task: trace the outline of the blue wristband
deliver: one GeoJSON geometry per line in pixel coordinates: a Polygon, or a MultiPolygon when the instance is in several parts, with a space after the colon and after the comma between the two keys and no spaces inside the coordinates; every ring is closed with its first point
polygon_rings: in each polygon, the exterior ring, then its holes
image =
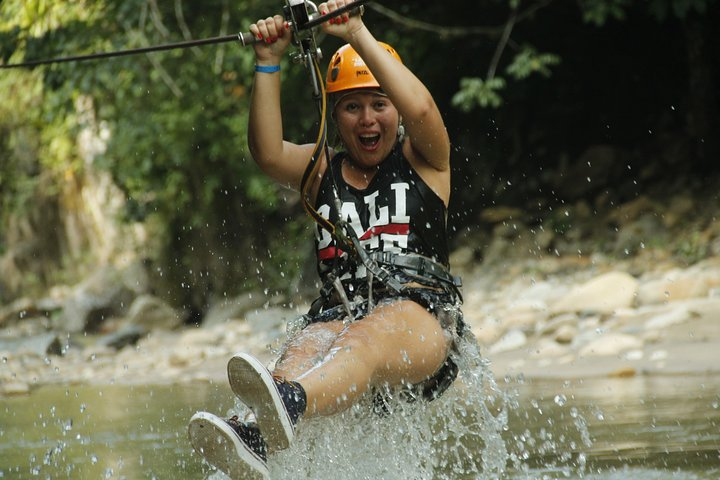
{"type": "Polygon", "coordinates": [[[261,65],[255,65],[255,72],[264,73],[274,73],[280,71],[280,65],[265,66],[261,65]]]}

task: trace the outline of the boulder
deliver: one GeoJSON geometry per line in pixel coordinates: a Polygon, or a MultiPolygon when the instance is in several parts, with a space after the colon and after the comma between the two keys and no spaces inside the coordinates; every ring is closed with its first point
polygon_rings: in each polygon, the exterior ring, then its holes
{"type": "Polygon", "coordinates": [[[656,330],[663,329],[669,326],[686,322],[697,315],[692,313],[686,306],[680,306],[669,311],[651,318],[645,322],[645,330],[656,330]]]}
{"type": "Polygon", "coordinates": [[[662,206],[654,202],[644,195],[640,195],[635,199],[617,207],[607,216],[607,220],[617,225],[621,226],[630,224],[636,221],[644,214],[653,214],[664,210],[662,206]]]}
{"type": "Polygon", "coordinates": [[[173,329],[180,326],[184,323],[185,318],[163,300],[151,295],[141,295],[133,301],[127,316],[128,323],[148,330],[157,329],[173,329]]]}
{"type": "Polygon", "coordinates": [[[45,334],[35,335],[30,337],[18,338],[0,338],[0,352],[6,352],[20,354],[25,354],[30,353],[42,357],[49,355],[62,355],[62,345],[57,333],[43,333],[45,334]]]}
{"type": "Polygon", "coordinates": [[[483,322],[472,326],[472,331],[478,342],[482,345],[490,345],[497,341],[501,337],[505,330],[500,325],[499,321],[492,319],[488,319],[483,322]]]}
{"type": "Polygon", "coordinates": [[[639,305],[649,305],[697,298],[708,297],[712,289],[720,286],[720,270],[695,268],[687,270],[675,269],[664,274],[662,278],[651,280],[640,285],[637,299],[639,305]]]}
{"type": "Polygon", "coordinates": [[[114,332],[101,337],[98,341],[98,345],[105,347],[110,347],[119,350],[129,345],[135,345],[147,332],[146,328],[139,325],[126,324],[114,332]]]}
{"type": "Polygon", "coordinates": [[[578,329],[575,325],[565,324],[560,326],[554,334],[554,340],[559,344],[570,344],[578,334],[578,329]]]}
{"type": "Polygon", "coordinates": [[[7,305],[0,308],[0,327],[5,327],[33,317],[50,317],[52,313],[61,309],[62,307],[60,303],[49,299],[34,300],[29,298],[22,297],[7,305]]]}
{"type": "Polygon", "coordinates": [[[619,229],[615,240],[614,251],[616,255],[634,255],[641,251],[646,243],[651,240],[656,242],[667,237],[667,232],[660,220],[655,214],[645,213],[635,220],[622,225],[619,229]]]}
{"type": "Polygon", "coordinates": [[[608,333],[590,342],[580,349],[579,354],[581,357],[596,356],[616,356],[626,351],[641,349],[643,346],[643,341],[634,336],[620,333],[608,333]]]}
{"type": "Polygon", "coordinates": [[[203,319],[203,326],[210,327],[226,323],[231,320],[241,318],[249,311],[255,309],[259,309],[267,300],[266,296],[257,292],[247,293],[231,298],[227,298],[213,304],[206,313],[203,319]]]}
{"type": "Polygon", "coordinates": [[[638,281],[628,273],[614,271],[604,274],[574,288],[563,298],[557,301],[551,308],[551,314],[556,315],[575,312],[594,313],[608,315],[619,309],[633,307],[638,288],[638,281]]]}
{"type": "Polygon", "coordinates": [[[463,271],[468,271],[473,268],[475,260],[475,249],[469,246],[462,246],[453,251],[450,255],[449,261],[452,271],[456,272],[463,271]]]}
{"type": "Polygon", "coordinates": [[[528,339],[525,333],[520,330],[514,329],[507,332],[500,340],[493,344],[489,351],[491,354],[495,354],[520,348],[527,344],[528,339]]]}
{"type": "Polygon", "coordinates": [[[135,295],[134,291],[126,286],[120,273],[113,266],[104,266],[97,270],[89,277],[74,288],[70,294],[69,298],[65,301],[62,314],[58,318],[55,326],[58,330],[71,332],[94,331],[99,330],[106,319],[115,316],[120,316],[126,312],[135,295]]]}
{"type": "Polygon", "coordinates": [[[536,329],[536,326],[544,323],[548,316],[546,305],[540,301],[519,301],[510,305],[505,309],[498,312],[498,317],[502,319],[502,326],[507,329],[519,329],[528,332],[536,329]]]}
{"type": "Polygon", "coordinates": [[[280,328],[284,328],[286,322],[301,315],[293,309],[278,307],[267,307],[254,309],[246,314],[245,319],[254,331],[275,329],[280,328]]]}

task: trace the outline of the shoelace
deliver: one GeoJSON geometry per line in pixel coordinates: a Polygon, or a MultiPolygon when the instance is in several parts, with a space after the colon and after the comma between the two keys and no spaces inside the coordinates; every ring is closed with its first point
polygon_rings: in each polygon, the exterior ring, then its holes
{"type": "Polygon", "coordinates": [[[231,426],[245,444],[259,457],[264,461],[267,461],[267,445],[258,427],[253,423],[245,423],[240,421],[238,416],[236,415],[226,420],[226,423],[231,426]]]}

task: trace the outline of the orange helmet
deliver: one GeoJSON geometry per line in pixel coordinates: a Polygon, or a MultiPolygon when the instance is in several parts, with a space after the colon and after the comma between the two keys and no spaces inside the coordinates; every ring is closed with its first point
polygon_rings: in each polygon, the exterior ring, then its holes
{"type": "MultiPolygon", "coordinates": [[[[348,44],[346,44],[338,49],[332,57],[329,64],[326,80],[326,92],[329,94],[352,89],[363,88],[380,88],[379,84],[358,53],[348,44]]],[[[393,47],[383,42],[377,42],[396,59],[401,62],[403,61],[393,47]]]]}

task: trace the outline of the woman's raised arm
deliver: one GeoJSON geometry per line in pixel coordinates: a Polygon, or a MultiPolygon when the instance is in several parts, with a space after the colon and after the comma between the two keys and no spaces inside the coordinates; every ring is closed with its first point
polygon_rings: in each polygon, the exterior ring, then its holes
{"type": "Polygon", "coordinates": [[[254,160],[267,175],[285,185],[299,189],[301,179],[312,153],[312,145],[299,145],[285,141],[283,137],[282,118],[280,100],[280,60],[287,49],[291,39],[291,35],[283,18],[277,15],[251,25],[250,31],[262,41],[255,44],[256,70],[251,97],[248,130],[248,145],[254,160]]]}
{"type": "MultiPolygon", "coordinates": [[[[443,119],[432,96],[425,86],[409,69],[389,55],[387,51],[380,46],[359,17],[346,17],[342,20],[331,24],[326,22],[322,27],[330,34],[339,36],[349,43],[362,58],[400,114],[414,152],[437,171],[449,171],[450,143],[443,119]]],[[[347,4],[348,0],[331,0],[320,7],[321,12],[332,11],[347,4]]]]}

